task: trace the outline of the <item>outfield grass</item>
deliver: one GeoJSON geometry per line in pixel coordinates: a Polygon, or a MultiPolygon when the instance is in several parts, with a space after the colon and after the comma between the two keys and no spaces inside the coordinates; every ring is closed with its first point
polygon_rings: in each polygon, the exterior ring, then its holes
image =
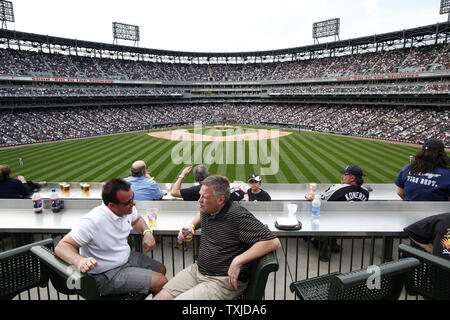
{"type": "MultiPolygon", "coordinates": [[[[5,149],[0,149],[0,164],[7,164],[11,167],[13,176],[22,175],[33,181],[68,181],[75,182],[79,181],[102,182],[114,177],[128,177],[131,163],[140,159],[146,161],[150,172],[157,182],[174,182],[186,164],[173,165],[171,158],[171,151],[179,142],[150,137],[146,132],[105,136],[5,149]],[[23,158],[24,166],[19,166],[19,157],[23,158]]],[[[278,174],[263,176],[263,183],[305,183],[309,182],[326,183],[337,183],[340,179],[339,170],[350,164],[359,165],[366,174],[365,183],[392,183],[400,170],[409,160],[409,155],[415,155],[419,149],[418,147],[316,133],[292,131],[291,135],[279,138],[280,157],[278,174]]],[[[260,164],[249,164],[248,141],[245,145],[246,164],[209,164],[210,172],[227,176],[231,181],[238,180],[246,181],[250,174],[260,172],[260,164]]],[[[186,178],[184,182],[193,182],[192,174],[186,178]]],[[[211,143],[203,143],[204,150],[211,143]]],[[[268,151],[272,143],[268,142],[268,151]]]]}

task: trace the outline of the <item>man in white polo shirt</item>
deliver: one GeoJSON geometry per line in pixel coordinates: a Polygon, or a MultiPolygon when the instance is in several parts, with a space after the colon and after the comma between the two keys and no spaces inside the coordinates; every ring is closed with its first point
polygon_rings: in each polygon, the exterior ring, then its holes
{"type": "Polygon", "coordinates": [[[79,222],[58,244],[55,249],[55,254],[68,263],[77,267],[81,272],[90,274],[96,279],[100,293],[104,295],[114,294],[159,292],[167,280],[165,276],[166,268],[159,262],[139,252],[132,252],[127,242],[132,227],[137,233],[143,234],[143,248],[147,252],[155,248],[156,243],[151,231],[143,218],[139,216],[135,207],[134,196],[129,183],[122,179],[112,178],[103,187],[102,194],[103,204],[93,209],[86,215],[79,222]]]}

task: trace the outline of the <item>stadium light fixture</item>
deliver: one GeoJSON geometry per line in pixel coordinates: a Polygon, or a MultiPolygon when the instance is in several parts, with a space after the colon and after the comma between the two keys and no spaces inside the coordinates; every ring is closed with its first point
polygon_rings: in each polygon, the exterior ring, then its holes
{"type": "Polygon", "coordinates": [[[450,0],[441,0],[440,7],[440,14],[448,14],[448,21],[450,21],[450,0]]]}
{"type": "Polygon", "coordinates": [[[118,38],[119,39],[132,41],[136,42],[133,44],[137,45],[140,39],[140,35],[139,26],[126,24],[122,23],[114,22],[112,23],[113,33],[113,43],[117,43],[118,38]]]}
{"type": "Polygon", "coordinates": [[[14,15],[13,7],[13,3],[11,1],[7,1],[1,0],[0,3],[0,20],[2,23],[2,29],[7,29],[7,22],[15,22],[14,15]]]}
{"type": "Polygon", "coordinates": [[[340,18],[333,18],[335,19],[331,19],[319,22],[313,23],[313,29],[312,34],[314,41],[314,43],[318,43],[318,39],[324,37],[334,36],[336,41],[336,38],[340,40],[339,38],[340,26],[340,18]]]}

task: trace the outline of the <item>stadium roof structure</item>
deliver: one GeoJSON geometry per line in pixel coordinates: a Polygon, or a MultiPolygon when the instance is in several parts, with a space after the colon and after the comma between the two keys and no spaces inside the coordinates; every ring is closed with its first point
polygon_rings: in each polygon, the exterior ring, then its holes
{"type": "Polygon", "coordinates": [[[291,48],[264,51],[232,52],[197,52],[175,51],[128,46],[88,41],[43,35],[12,30],[0,29],[0,44],[5,43],[2,39],[20,41],[27,41],[41,44],[45,46],[56,45],[67,47],[91,49],[101,51],[105,50],[117,52],[122,52],[170,57],[180,57],[205,58],[209,61],[212,58],[236,58],[277,56],[301,54],[319,51],[334,50],[351,47],[355,47],[378,43],[398,41],[403,40],[406,45],[406,39],[419,39],[436,35],[450,35],[450,21],[441,23],[409,29],[351,39],[291,48]]]}

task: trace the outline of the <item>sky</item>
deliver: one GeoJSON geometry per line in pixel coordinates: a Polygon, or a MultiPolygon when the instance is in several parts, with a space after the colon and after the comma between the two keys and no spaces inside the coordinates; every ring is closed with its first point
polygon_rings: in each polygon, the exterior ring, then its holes
{"type": "MultiPolygon", "coordinates": [[[[228,0],[224,1],[212,0],[80,0],[9,0],[13,2],[15,23],[8,23],[7,29],[67,38],[108,43],[113,43],[112,22],[117,22],[140,26],[140,47],[156,49],[196,52],[232,52],[259,51],[297,47],[313,44],[312,31],[312,23],[340,17],[340,31],[339,38],[343,40],[434,24],[447,21],[447,15],[440,15],[439,10],[441,0],[291,0],[228,0]]],[[[132,41],[120,40],[119,44],[134,45],[132,41]]],[[[334,38],[321,38],[320,43],[331,41],[334,38]]]]}

